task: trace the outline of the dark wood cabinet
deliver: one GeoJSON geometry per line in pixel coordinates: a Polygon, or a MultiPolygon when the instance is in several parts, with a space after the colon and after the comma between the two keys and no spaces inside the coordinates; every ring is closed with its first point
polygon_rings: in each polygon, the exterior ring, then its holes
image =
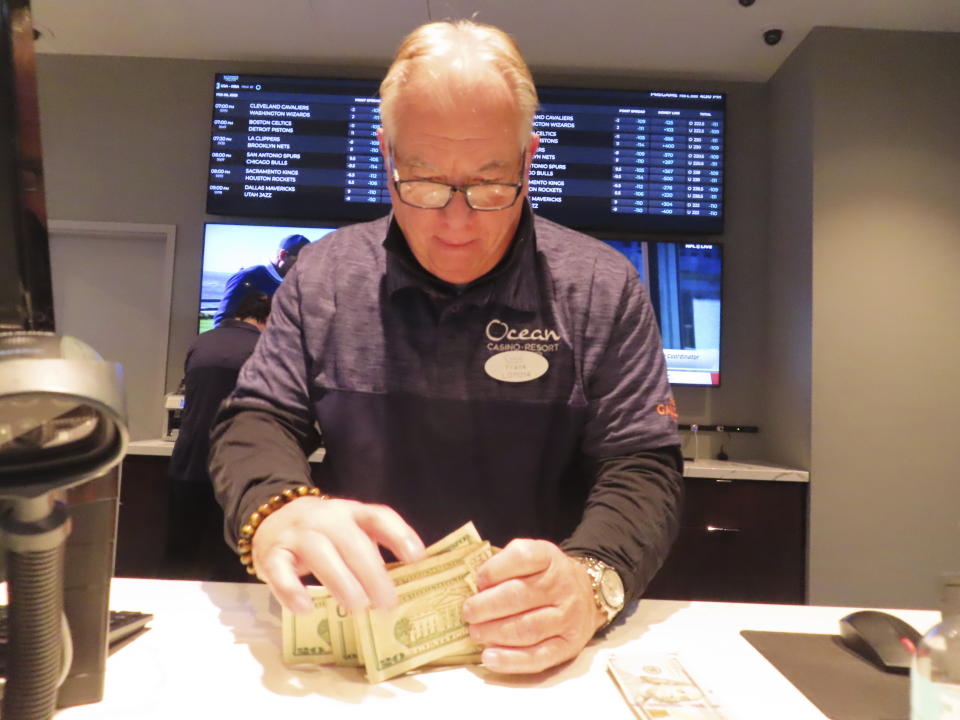
{"type": "Polygon", "coordinates": [[[648,587],[645,597],[668,599],[803,604],[806,600],[806,564],[808,483],[794,482],[685,478],[686,498],[678,538],[663,567],[648,587]]]}
{"type": "Polygon", "coordinates": [[[169,460],[169,456],[137,455],[127,455],[122,464],[115,567],[115,575],[121,577],[164,577],[164,559],[166,550],[169,503],[168,491],[169,483],[166,473],[169,460]]]}
{"type": "MultiPolygon", "coordinates": [[[[719,480],[685,477],[686,495],[679,536],[666,562],[645,593],[646,597],[670,599],[787,603],[804,604],[806,597],[806,564],[808,483],[752,480],[719,480]]],[[[244,577],[235,557],[224,545],[220,554],[186,566],[173,560],[168,552],[169,536],[178,526],[177,510],[170,508],[169,483],[166,473],[169,457],[160,455],[128,455],[123,462],[115,574],[119,576],[184,578],[214,580],[236,580],[244,577]]]]}
{"type": "Polygon", "coordinates": [[[167,474],[169,455],[140,455],[128,454],[122,464],[115,567],[114,574],[119,577],[133,577],[227,581],[244,581],[249,579],[235,554],[222,539],[222,514],[212,498],[212,493],[189,493],[186,498],[171,494],[171,483],[167,474]],[[199,547],[184,547],[183,538],[177,536],[185,533],[188,539],[196,540],[199,547]]]}

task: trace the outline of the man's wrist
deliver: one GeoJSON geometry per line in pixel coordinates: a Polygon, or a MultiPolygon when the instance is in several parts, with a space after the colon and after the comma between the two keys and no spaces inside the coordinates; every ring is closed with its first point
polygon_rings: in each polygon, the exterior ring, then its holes
{"type": "Polygon", "coordinates": [[[587,555],[570,555],[571,559],[582,567],[589,579],[598,620],[597,630],[601,629],[611,624],[624,606],[625,598],[624,588],[622,580],[616,569],[595,557],[587,555]]]}
{"type": "Polygon", "coordinates": [[[607,625],[607,614],[597,603],[593,579],[582,562],[580,562],[576,556],[570,556],[571,561],[576,568],[576,572],[581,576],[580,586],[584,589],[590,607],[592,612],[591,617],[592,621],[591,626],[594,633],[598,632],[607,625]]]}
{"type": "Polygon", "coordinates": [[[322,500],[330,499],[328,495],[323,495],[318,488],[305,485],[301,485],[295,488],[286,488],[280,493],[271,497],[248,516],[240,530],[236,548],[240,561],[245,567],[248,574],[257,575],[253,562],[253,541],[257,530],[262,522],[272,513],[291,502],[302,497],[316,497],[322,500]]]}

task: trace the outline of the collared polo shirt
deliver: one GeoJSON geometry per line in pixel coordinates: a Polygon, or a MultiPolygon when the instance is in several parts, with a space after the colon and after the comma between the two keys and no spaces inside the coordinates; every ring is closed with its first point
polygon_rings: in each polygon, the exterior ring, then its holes
{"type": "Polygon", "coordinates": [[[326,493],[386,504],[397,510],[428,543],[467,520],[475,520],[482,535],[499,545],[515,537],[538,537],[558,541],[570,535],[580,518],[592,481],[590,462],[679,444],[663,356],[652,307],[634,267],[617,251],[596,240],[537,217],[527,207],[507,255],[490,273],[461,289],[442,282],[420,267],[391,218],[346,227],[305,248],[274,298],[269,326],[240,376],[234,399],[249,406],[280,410],[306,427],[317,423],[327,452],[317,482],[326,493]]]}

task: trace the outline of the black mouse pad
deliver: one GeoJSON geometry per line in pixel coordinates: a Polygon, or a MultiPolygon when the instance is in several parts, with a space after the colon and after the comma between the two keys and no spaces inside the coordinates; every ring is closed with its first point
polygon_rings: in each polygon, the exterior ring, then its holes
{"type": "Polygon", "coordinates": [[[839,636],[833,635],[755,631],[745,630],[739,633],[772,664],[825,715],[833,720],[909,720],[909,675],[883,672],[844,647],[839,636]]]}

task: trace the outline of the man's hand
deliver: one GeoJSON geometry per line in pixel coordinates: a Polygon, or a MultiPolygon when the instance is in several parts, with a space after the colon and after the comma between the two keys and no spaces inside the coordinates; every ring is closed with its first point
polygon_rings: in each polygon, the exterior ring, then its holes
{"type": "Polygon", "coordinates": [[[396,606],[397,596],[377,546],[382,545],[392,551],[397,558],[405,562],[412,562],[423,558],[424,545],[417,533],[390,507],[342,499],[327,499],[305,496],[288,503],[265,518],[253,536],[252,555],[255,570],[283,606],[295,613],[306,613],[314,609],[309,595],[299,578],[311,573],[323,584],[346,610],[351,612],[371,606],[389,608],[396,606]]]}
{"type": "Polygon", "coordinates": [[[470,625],[470,634],[474,641],[487,646],[482,653],[482,663],[492,671],[508,673],[535,673],[574,658],[606,620],[595,604],[591,579],[584,567],[563,553],[558,546],[543,540],[519,539],[511,542],[500,552],[484,563],[478,571],[478,593],[464,603],[463,616],[470,625]]]}

